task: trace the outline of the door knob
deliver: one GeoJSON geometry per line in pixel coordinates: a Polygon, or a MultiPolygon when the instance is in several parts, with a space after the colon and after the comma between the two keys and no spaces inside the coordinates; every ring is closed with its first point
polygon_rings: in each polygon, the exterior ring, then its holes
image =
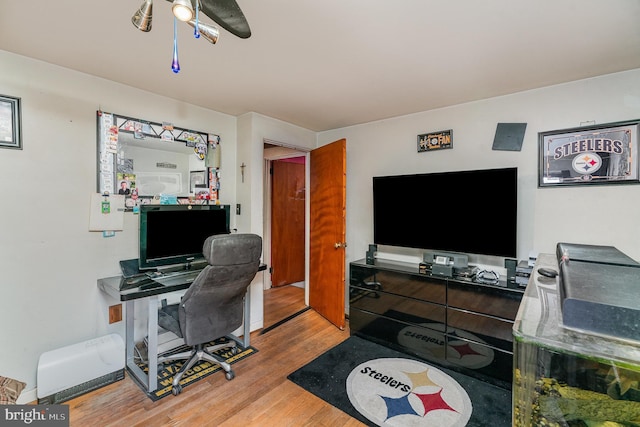
{"type": "Polygon", "coordinates": [[[347,243],[345,242],[336,242],[334,245],[335,248],[338,249],[341,247],[345,248],[347,247],[347,243]]]}

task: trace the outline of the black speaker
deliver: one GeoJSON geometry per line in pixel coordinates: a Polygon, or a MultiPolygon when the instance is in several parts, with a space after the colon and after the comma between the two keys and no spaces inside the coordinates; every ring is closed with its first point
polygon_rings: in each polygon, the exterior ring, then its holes
{"type": "Polygon", "coordinates": [[[507,270],[507,286],[509,287],[513,286],[514,288],[516,285],[516,272],[517,260],[513,259],[505,259],[504,264],[506,265],[504,265],[507,270]]]}
{"type": "Polygon", "coordinates": [[[375,264],[375,254],[377,251],[377,245],[373,244],[369,244],[369,249],[366,253],[366,264],[372,265],[375,264]]]}
{"type": "Polygon", "coordinates": [[[506,151],[520,151],[522,146],[527,123],[498,123],[492,148],[493,150],[506,151]]]}

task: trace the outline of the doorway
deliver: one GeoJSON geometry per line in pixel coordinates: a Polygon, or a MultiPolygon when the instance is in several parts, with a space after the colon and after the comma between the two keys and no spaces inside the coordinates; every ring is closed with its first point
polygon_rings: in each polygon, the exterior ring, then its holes
{"type": "MultiPolygon", "coordinates": [[[[302,285],[304,289],[304,308],[312,308],[340,329],[345,328],[345,281],[346,215],[346,139],[342,139],[306,152],[294,147],[275,146],[286,153],[271,158],[271,147],[264,148],[265,173],[264,178],[263,221],[263,259],[267,266],[271,264],[272,229],[276,226],[278,219],[272,219],[271,210],[271,161],[278,159],[305,156],[305,217],[304,224],[305,254],[304,258],[305,280],[302,285]]],[[[263,293],[280,289],[272,286],[272,275],[267,273],[263,293]]],[[[285,322],[305,310],[301,310],[284,320],[285,322]]],[[[269,314],[263,309],[264,319],[269,318],[269,314]]],[[[265,320],[264,324],[268,329],[271,325],[265,320]]],[[[293,193],[299,193],[295,187],[293,193]]]]}
{"type": "Polygon", "coordinates": [[[264,235],[265,239],[264,248],[265,255],[264,260],[268,267],[264,288],[264,327],[268,328],[307,308],[307,286],[304,275],[307,271],[305,245],[307,221],[305,213],[307,208],[306,186],[307,178],[307,153],[294,148],[265,142],[264,147],[265,174],[264,179],[264,235]]]}

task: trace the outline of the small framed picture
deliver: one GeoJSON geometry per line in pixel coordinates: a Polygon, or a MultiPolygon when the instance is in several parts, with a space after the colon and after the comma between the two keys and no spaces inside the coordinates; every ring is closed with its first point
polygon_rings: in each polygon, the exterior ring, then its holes
{"type": "Polygon", "coordinates": [[[0,95],[0,148],[5,148],[22,149],[21,120],[21,100],[18,98],[0,95]]]}
{"type": "Polygon", "coordinates": [[[639,183],[638,146],[639,128],[640,120],[633,120],[552,131],[539,133],[539,178],[538,187],[573,186],[639,183]]]}
{"type": "Polygon", "coordinates": [[[197,188],[199,190],[205,188],[208,190],[208,176],[206,170],[201,170],[197,171],[190,171],[190,192],[195,193],[197,188]]]}
{"type": "Polygon", "coordinates": [[[452,135],[452,130],[444,130],[446,131],[441,131],[417,135],[417,152],[425,152],[452,148],[453,144],[452,135]]]}

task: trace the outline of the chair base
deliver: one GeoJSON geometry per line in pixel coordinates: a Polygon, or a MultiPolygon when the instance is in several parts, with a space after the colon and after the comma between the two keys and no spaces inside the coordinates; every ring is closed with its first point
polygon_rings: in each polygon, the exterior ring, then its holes
{"type": "Polygon", "coordinates": [[[221,357],[213,353],[218,350],[224,348],[229,348],[233,349],[234,353],[237,352],[237,344],[232,338],[227,342],[206,347],[202,344],[196,344],[191,350],[159,357],[158,364],[180,360],[186,360],[178,372],[174,375],[172,383],[172,391],[174,395],[178,395],[181,391],[180,381],[186,372],[194,366],[198,362],[204,360],[219,365],[225,372],[225,377],[229,380],[233,379],[235,375],[230,365],[221,357]]]}

